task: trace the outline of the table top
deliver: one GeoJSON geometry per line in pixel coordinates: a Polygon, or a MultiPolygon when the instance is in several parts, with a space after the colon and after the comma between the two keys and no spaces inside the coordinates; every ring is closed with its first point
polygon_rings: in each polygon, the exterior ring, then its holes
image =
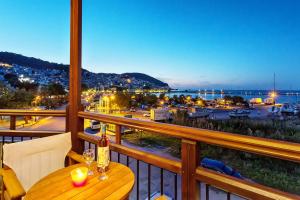
{"type": "MultiPolygon", "coordinates": [[[[42,200],[53,199],[59,200],[66,199],[82,200],[91,199],[102,199],[109,200],[126,199],[131,191],[133,187],[134,183],[134,175],[132,171],[126,166],[115,162],[110,162],[109,169],[106,173],[109,179],[101,181],[97,178],[101,175],[93,169],[94,175],[88,177],[87,182],[84,186],[80,187],[74,187],[71,180],[70,172],[74,169],[78,167],[87,166],[84,163],[73,165],[59,170],[54,172],[47,176],[42,179],[30,188],[25,197],[25,200],[31,200],[44,199],[42,200]]],[[[91,168],[96,169],[96,163],[93,163],[91,168]]]]}

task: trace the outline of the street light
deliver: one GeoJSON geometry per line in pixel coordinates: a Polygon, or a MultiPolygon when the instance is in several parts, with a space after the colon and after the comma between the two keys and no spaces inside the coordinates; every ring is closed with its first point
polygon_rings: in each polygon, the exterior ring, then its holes
{"type": "Polygon", "coordinates": [[[277,93],[274,91],[270,93],[271,98],[276,98],[277,97],[277,93]]]}

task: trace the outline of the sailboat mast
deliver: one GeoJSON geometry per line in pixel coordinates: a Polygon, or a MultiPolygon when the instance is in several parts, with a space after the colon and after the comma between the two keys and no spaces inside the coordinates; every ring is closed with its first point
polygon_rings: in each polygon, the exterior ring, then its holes
{"type": "Polygon", "coordinates": [[[275,74],[274,72],[274,78],[273,82],[274,80],[273,85],[273,92],[275,92],[275,77],[276,79],[275,74]]]}

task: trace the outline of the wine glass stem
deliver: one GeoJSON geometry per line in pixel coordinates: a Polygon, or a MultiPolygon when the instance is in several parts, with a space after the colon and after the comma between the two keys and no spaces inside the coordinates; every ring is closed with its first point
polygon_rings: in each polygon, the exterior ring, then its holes
{"type": "Polygon", "coordinates": [[[88,175],[93,175],[93,171],[91,169],[91,163],[89,162],[87,163],[88,169],[88,175]]]}

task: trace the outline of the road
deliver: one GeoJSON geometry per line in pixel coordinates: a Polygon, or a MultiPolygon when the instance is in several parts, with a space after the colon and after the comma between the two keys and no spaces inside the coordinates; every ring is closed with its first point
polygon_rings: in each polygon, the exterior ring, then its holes
{"type": "MultiPolygon", "coordinates": [[[[38,120],[35,124],[31,125],[28,125],[24,127],[20,126],[16,129],[20,130],[24,130],[28,131],[32,130],[39,131],[60,131],[64,132],[65,130],[65,117],[48,117],[38,120]]],[[[98,130],[94,130],[90,129],[89,124],[89,120],[85,120],[85,124],[84,126],[85,128],[85,132],[91,134],[95,134],[99,133],[99,128],[98,130]]]]}
{"type": "Polygon", "coordinates": [[[52,131],[65,131],[65,117],[46,117],[46,118],[39,119],[37,123],[30,126],[27,126],[19,128],[19,130],[35,130],[52,131]]]}

